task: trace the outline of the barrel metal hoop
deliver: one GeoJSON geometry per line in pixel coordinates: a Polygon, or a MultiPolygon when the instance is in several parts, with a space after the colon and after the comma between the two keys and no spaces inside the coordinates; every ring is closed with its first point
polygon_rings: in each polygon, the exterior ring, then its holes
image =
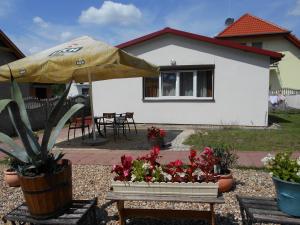
{"type": "Polygon", "coordinates": [[[36,191],[27,191],[22,188],[23,193],[28,194],[34,195],[39,194],[46,192],[52,191],[59,188],[67,186],[70,186],[71,183],[67,181],[65,182],[58,183],[57,185],[56,185],[50,188],[42,190],[36,191]]]}

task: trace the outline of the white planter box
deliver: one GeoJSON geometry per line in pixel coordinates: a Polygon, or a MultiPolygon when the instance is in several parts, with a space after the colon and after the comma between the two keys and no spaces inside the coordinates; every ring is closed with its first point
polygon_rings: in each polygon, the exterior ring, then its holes
{"type": "Polygon", "coordinates": [[[111,185],[114,192],[123,193],[134,193],[141,194],[139,193],[156,194],[169,194],[188,195],[192,195],[206,197],[217,197],[218,193],[218,182],[216,183],[208,182],[210,183],[162,183],[156,182],[158,183],[136,182],[132,182],[112,181],[111,185]]]}

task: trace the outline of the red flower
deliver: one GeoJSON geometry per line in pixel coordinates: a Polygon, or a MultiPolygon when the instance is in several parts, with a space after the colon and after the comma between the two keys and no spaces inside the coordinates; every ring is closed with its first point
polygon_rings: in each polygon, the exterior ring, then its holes
{"type": "Polygon", "coordinates": [[[160,152],[160,147],[158,146],[154,146],[152,149],[151,154],[156,155],[158,156],[160,152]]]}
{"type": "Polygon", "coordinates": [[[175,162],[175,166],[178,167],[182,166],[183,164],[184,163],[180,160],[176,160],[175,162]]]}
{"type": "Polygon", "coordinates": [[[209,147],[205,147],[203,152],[201,153],[208,155],[213,155],[213,149],[209,147]]]}
{"type": "Polygon", "coordinates": [[[160,134],[161,137],[165,137],[166,135],[166,131],[162,129],[159,130],[160,134]]]}

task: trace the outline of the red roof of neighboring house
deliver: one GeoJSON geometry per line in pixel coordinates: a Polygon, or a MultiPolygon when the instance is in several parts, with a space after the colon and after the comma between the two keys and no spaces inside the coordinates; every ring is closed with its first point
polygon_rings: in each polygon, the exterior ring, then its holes
{"type": "Polygon", "coordinates": [[[233,23],[227,27],[221,32],[217,35],[218,38],[225,37],[241,36],[258,35],[267,34],[286,33],[290,33],[290,31],[268,21],[266,21],[262,19],[252,15],[248,13],[246,13],[233,23]]]}
{"type": "Polygon", "coordinates": [[[300,49],[300,40],[288,30],[270,22],[254,16],[248,13],[247,13],[242,16],[236,21],[230,25],[217,35],[216,38],[225,39],[229,39],[235,37],[260,36],[263,35],[282,35],[300,49]]]}
{"type": "Polygon", "coordinates": [[[163,29],[135,39],[129,41],[118,45],[116,47],[120,48],[124,48],[135,45],[166,34],[171,34],[196,40],[206,42],[217,45],[237,49],[248,52],[254,53],[271,57],[272,59],[279,60],[283,57],[283,54],[277,52],[261,49],[243,45],[241,45],[233,41],[221,40],[214,38],[204,36],[187,32],[174,29],[168,27],[163,29]]]}
{"type": "Polygon", "coordinates": [[[17,58],[24,58],[25,56],[22,52],[9,38],[0,28],[0,39],[6,44],[8,48],[10,48],[14,54],[15,54],[17,58]]]}
{"type": "Polygon", "coordinates": [[[300,40],[294,35],[289,33],[289,34],[284,37],[290,41],[299,48],[300,48],[300,40]]]}

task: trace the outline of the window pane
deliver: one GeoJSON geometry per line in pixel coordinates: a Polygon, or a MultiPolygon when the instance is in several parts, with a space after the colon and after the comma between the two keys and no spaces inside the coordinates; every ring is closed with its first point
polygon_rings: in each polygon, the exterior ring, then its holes
{"type": "Polygon", "coordinates": [[[81,89],[82,95],[88,95],[89,93],[89,88],[83,88],[81,89]]]}
{"type": "Polygon", "coordinates": [[[162,95],[165,96],[175,96],[176,92],[176,74],[174,73],[163,73],[161,74],[162,84],[162,95]]]}
{"type": "Polygon", "coordinates": [[[180,75],[180,96],[193,96],[193,72],[181,72],[180,75]]]}
{"type": "Polygon", "coordinates": [[[261,42],[252,42],[252,47],[261,48],[263,47],[263,43],[261,42]]]}
{"type": "Polygon", "coordinates": [[[197,97],[212,97],[213,92],[212,94],[213,86],[212,88],[213,82],[213,78],[212,71],[197,71],[197,97]]]}
{"type": "Polygon", "coordinates": [[[159,86],[159,78],[157,77],[153,78],[145,78],[145,87],[144,94],[145,92],[145,97],[158,97],[159,93],[158,94],[159,86]]]}

